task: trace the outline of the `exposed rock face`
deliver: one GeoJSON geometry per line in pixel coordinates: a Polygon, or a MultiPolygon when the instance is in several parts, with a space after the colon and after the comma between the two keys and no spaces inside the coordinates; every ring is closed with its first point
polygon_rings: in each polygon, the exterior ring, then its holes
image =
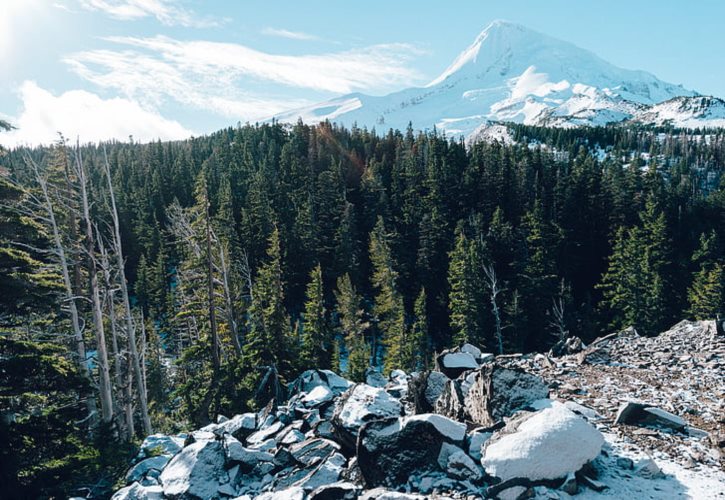
{"type": "Polygon", "coordinates": [[[413,416],[370,421],[360,429],[357,446],[357,459],[367,487],[392,486],[406,482],[409,476],[414,473],[426,472],[436,468],[443,443],[462,443],[465,436],[465,425],[436,414],[425,414],[413,416]]]}
{"type": "Polygon", "coordinates": [[[149,435],[126,477],[130,484],[116,493],[114,499],[319,499],[515,498],[519,497],[550,498],[606,489],[612,498],[631,498],[638,495],[676,498],[688,494],[705,499],[725,482],[725,472],[714,468],[725,454],[725,436],[719,416],[724,413],[725,389],[722,377],[725,339],[716,334],[713,323],[682,322],[658,338],[640,337],[632,330],[593,341],[583,352],[556,357],[542,354],[491,356],[468,344],[449,352],[448,369],[474,358],[477,367],[462,370],[454,380],[439,371],[406,374],[396,369],[387,379],[375,374],[379,387],[352,383],[324,370],[309,370],[290,385],[294,389],[286,402],[271,401],[262,411],[224,418],[184,436],[149,435]],[[632,442],[656,447],[651,459],[632,451],[632,442]],[[690,475],[679,475],[675,461],[661,462],[671,448],[690,475]],[[607,453],[599,453],[603,439],[597,428],[604,430],[608,442],[607,453]],[[678,481],[688,482],[688,477],[697,478],[683,489],[678,481]],[[543,399],[550,390],[553,400],[543,399]],[[634,397],[642,402],[625,402],[634,397]]]}
{"type": "Polygon", "coordinates": [[[127,484],[143,480],[147,475],[153,472],[159,474],[164,468],[171,458],[171,455],[161,455],[153,457],[145,459],[138,463],[127,472],[126,479],[127,484]]]}
{"type": "Polygon", "coordinates": [[[615,424],[628,424],[632,425],[645,426],[649,425],[674,430],[674,431],[685,432],[687,428],[687,422],[683,419],[671,413],[659,408],[649,406],[638,402],[629,401],[622,404],[615,419],[615,424]]]}
{"type": "Polygon", "coordinates": [[[349,449],[355,449],[358,431],[368,421],[400,416],[403,409],[401,403],[389,395],[385,390],[364,384],[357,384],[339,398],[332,421],[335,428],[335,432],[342,444],[349,449]]]}
{"type": "Polygon", "coordinates": [[[169,462],[160,475],[160,481],[163,487],[163,492],[167,497],[184,499],[199,498],[214,498],[218,496],[217,490],[220,485],[228,482],[228,477],[225,468],[225,455],[221,442],[208,440],[209,441],[198,441],[187,446],[169,462]]]}
{"type": "Polygon", "coordinates": [[[493,364],[488,364],[469,374],[463,379],[449,381],[443,393],[436,403],[436,411],[455,419],[468,421],[485,426],[491,426],[500,421],[503,417],[512,415],[515,411],[523,409],[536,400],[546,398],[548,394],[548,387],[541,378],[521,371],[501,368],[493,364]]]}

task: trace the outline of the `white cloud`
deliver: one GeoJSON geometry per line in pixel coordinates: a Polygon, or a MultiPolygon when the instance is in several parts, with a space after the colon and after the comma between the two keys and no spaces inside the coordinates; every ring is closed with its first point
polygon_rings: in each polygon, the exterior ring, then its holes
{"type": "Polygon", "coordinates": [[[0,133],[0,143],[6,146],[49,144],[56,140],[59,132],[70,138],[79,137],[81,142],[93,142],[115,138],[121,140],[126,140],[130,134],[138,141],[145,142],[157,139],[168,140],[185,138],[194,134],[176,121],[166,119],[156,112],[145,109],[135,102],[121,98],[104,99],[93,93],[82,90],[71,90],[56,96],[31,81],[26,81],[21,85],[19,93],[23,103],[23,109],[19,116],[8,120],[18,129],[5,133],[0,133]]]}
{"type": "Polygon", "coordinates": [[[284,29],[280,29],[268,27],[269,28],[265,28],[260,32],[264,35],[272,36],[296,40],[305,41],[319,40],[320,38],[318,36],[302,32],[292,31],[284,29]]]}
{"type": "Polygon", "coordinates": [[[177,0],[79,0],[81,6],[88,10],[94,10],[101,11],[114,18],[122,20],[134,20],[150,16],[155,17],[158,21],[167,26],[178,25],[189,27],[207,27],[219,25],[219,21],[208,18],[202,18],[192,11],[179,6],[177,0]]]}
{"type": "Polygon", "coordinates": [[[64,60],[76,74],[100,87],[120,91],[123,95],[151,106],[157,106],[169,99],[243,120],[266,118],[278,112],[308,105],[309,101],[252,92],[248,89],[259,83],[274,83],[296,88],[337,93],[346,93],[359,90],[368,91],[388,91],[422,81],[418,72],[407,65],[410,60],[421,53],[417,48],[406,44],[379,45],[327,54],[294,56],[270,54],[237,44],[205,41],[182,41],[163,36],[149,38],[125,37],[111,37],[106,40],[127,46],[125,50],[92,50],[69,55],[64,60]]]}

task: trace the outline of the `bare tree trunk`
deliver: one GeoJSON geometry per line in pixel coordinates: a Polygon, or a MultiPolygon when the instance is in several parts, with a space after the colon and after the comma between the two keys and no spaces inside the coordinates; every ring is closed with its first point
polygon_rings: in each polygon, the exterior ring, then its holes
{"type": "Polygon", "coordinates": [[[223,287],[227,311],[227,317],[230,329],[230,333],[235,351],[238,357],[241,355],[241,346],[238,334],[238,323],[233,299],[229,282],[229,270],[226,257],[225,259],[226,250],[222,246],[221,242],[219,242],[219,252],[223,287]]]}
{"type": "Polygon", "coordinates": [[[135,427],[133,405],[133,373],[131,366],[130,353],[128,353],[126,357],[127,379],[125,386],[125,405],[126,419],[128,426],[128,431],[130,436],[135,436],[135,427]]]}
{"type": "Polygon", "coordinates": [[[101,403],[102,420],[108,424],[113,418],[113,405],[108,358],[106,343],[102,309],[99,292],[97,262],[94,254],[95,250],[94,238],[88,197],[87,178],[82,162],[80,147],[76,147],[76,161],[81,190],[81,197],[83,213],[86,224],[85,232],[89,265],[90,283],[93,319],[96,334],[97,348],[97,358],[99,370],[99,388],[101,403]]]}
{"type": "MultiPolygon", "coordinates": [[[[123,393],[125,388],[122,376],[122,358],[118,346],[118,339],[115,312],[114,291],[112,288],[112,280],[107,252],[98,233],[97,238],[99,242],[101,255],[102,259],[101,263],[103,270],[105,294],[108,302],[108,308],[109,324],[111,332],[111,339],[112,353],[114,361],[114,380],[115,392],[118,397],[118,402],[126,403],[124,394],[123,393]]],[[[129,441],[134,437],[127,432],[129,428],[128,421],[128,412],[125,412],[125,420],[122,427],[126,430],[126,436],[129,441]]],[[[124,404],[124,410],[127,404],[124,404]]]]}
{"type": "MultiPolygon", "coordinates": [[[[86,349],[80,322],[73,285],[71,280],[68,261],[62,241],[53,205],[50,198],[47,182],[40,173],[35,163],[30,160],[38,184],[43,194],[43,203],[52,232],[55,250],[59,260],[65,291],[65,297],[70,313],[79,370],[82,376],[89,381],[89,386],[93,386],[91,373],[88,367],[86,349]]],[[[93,423],[94,416],[97,412],[95,398],[92,392],[85,395],[87,409],[89,418],[89,422],[93,423]]]]}
{"type": "Polygon", "coordinates": [[[137,389],[142,420],[145,434],[149,435],[153,433],[148,410],[145,382],[145,377],[142,377],[141,371],[141,367],[136,346],[135,329],[131,312],[129,297],[125,274],[125,269],[120,232],[120,225],[115,200],[115,196],[112,184],[110,169],[106,152],[105,147],[104,148],[105,171],[108,183],[111,205],[111,212],[113,220],[114,230],[114,244],[116,256],[118,260],[118,265],[123,303],[124,303],[127,334],[129,338],[131,361],[138,385],[137,389]]]}
{"type": "Polygon", "coordinates": [[[219,346],[214,299],[214,291],[213,268],[212,251],[211,232],[209,206],[208,191],[207,187],[205,203],[206,203],[206,233],[207,265],[208,281],[207,279],[208,293],[208,300],[211,340],[211,349],[214,377],[216,382],[220,369],[220,363],[219,346]]]}
{"type": "Polygon", "coordinates": [[[145,324],[145,319],[142,310],[141,315],[141,352],[140,356],[142,369],[141,374],[143,378],[142,384],[144,392],[143,397],[144,400],[147,400],[148,396],[147,389],[146,390],[147,385],[146,360],[146,354],[147,340],[145,324]]]}
{"type": "Polygon", "coordinates": [[[503,345],[503,338],[501,322],[500,311],[497,302],[497,296],[501,291],[499,287],[495,270],[492,265],[486,265],[484,268],[484,273],[490,289],[490,298],[492,307],[492,311],[495,319],[495,334],[498,346],[499,355],[504,353],[503,345]]]}

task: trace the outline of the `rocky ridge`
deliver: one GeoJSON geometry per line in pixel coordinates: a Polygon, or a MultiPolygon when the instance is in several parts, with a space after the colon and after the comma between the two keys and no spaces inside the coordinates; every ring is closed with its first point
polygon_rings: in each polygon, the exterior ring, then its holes
{"type": "Polygon", "coordinates": [[[494,356],[469,345],[439,354],[434,371],[408,374],[396,369],[387,379],[372,371],[364,384],[355,384],[325,369],[306,371],[290,387],[289,400],[271,403],[260,412],[218,418],[217,422],[182,436],[148,436],[126,478],[127,486],[116,492],[113,499],[289,499],[556,498],[623,497],[666,498],[724,498],[725,486],[723,467],[725,411],[725,339],[716,333],[713,322],[682,322],[656,338],[639,337],[632,328],[587,344],[570,338],[547,354],[494,356]]]}

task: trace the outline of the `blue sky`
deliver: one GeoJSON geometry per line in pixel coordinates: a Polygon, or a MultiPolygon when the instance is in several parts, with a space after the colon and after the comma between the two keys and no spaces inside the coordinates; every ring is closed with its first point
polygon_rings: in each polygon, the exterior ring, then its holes
{"type": "Polygon", "coordinates": [[[597,2],[566,0],[424,2],[418,1],[306,1],[135,0],[0,0],[0,115],[20,127],[15,132],[0,134],[0,144],[49,142],[58,131],[90,141],[113,137],[125,140],[132,133],[136,139],[176,138],[208,132],[234,123],[264,119],[278,112],[351,92],[382,94],[431,81],[494,19],[506,19],[579,45],[624,68],[648,70],[664,80],[725,98],[725,37],[722,33],[725,3],[719,0],[700,0],[695,2],[638,0],[597,2]]]}

